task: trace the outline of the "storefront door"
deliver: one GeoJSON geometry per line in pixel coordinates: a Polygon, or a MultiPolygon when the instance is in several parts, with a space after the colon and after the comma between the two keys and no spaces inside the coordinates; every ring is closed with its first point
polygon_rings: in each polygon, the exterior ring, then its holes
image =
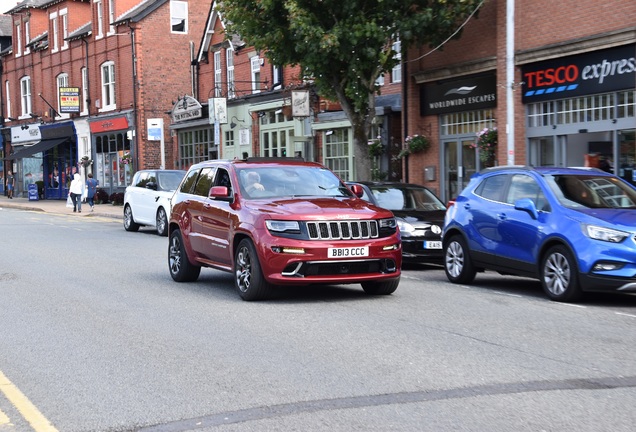
{"type": "Polygon", "coordinates": [[[465,138],[463,139],[443,142],[443,168],[444,190],[442,198],[444,200],[454,199],[463,189],[468,183],[471,177],[477,170],[477,165],[476,150],[474,147],[475,138],[465,138]]]}

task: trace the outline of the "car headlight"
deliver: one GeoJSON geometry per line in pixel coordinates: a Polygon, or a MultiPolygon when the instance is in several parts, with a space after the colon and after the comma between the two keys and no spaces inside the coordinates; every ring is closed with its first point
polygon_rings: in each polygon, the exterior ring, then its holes
{"type": "Polygon", "coordinates": [[[289,232],[300,233],[300,224],[296,221],[272,220],[266,220],[265,223],[268,230],[272,232],[289,232]]]}
{"type": "Polygon", "coordinates": [[[415,227],[409,223],[402,220],[397,220],[397,225],[399,228],[400,232],[409,234],[413,234],[415,231],[415,227]]]}
{"type": "Polygon", "coordinates": [[[389,218],[387,219],[382,219],[378,221],[380,229],[386,228],[395,229],[396,227],[396,219],[394,218],[389,218]]]}
{"type": "Polygon", "coordinates": [[[615,243],[619,243],[629,236],[629,233],[608,228],[591,225],[583,225],[583,232],[589,237],[593,239],[615,243]]]}

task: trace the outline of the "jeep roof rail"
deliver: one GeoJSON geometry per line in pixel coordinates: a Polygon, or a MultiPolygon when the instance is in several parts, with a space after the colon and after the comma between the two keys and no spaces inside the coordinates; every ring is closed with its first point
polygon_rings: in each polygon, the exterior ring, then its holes
{"type": "Polygon", "coordinates": [[[259,156],[255,157],[249,157],[245,159],[244,160],[244,161],[249,162],[267,162],[294,161],[305,162],[304,158],[300,157],[262,157],[259,156]]]}

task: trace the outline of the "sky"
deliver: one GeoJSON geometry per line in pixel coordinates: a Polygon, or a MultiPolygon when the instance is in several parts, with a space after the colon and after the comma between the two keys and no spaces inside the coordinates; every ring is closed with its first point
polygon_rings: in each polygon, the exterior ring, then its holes
{"type": "Polygon", "coordinates": [[[1,14],[6,12],[14,7],[20,2],[16,0],[0,0],[0,10],[1,14]]]}

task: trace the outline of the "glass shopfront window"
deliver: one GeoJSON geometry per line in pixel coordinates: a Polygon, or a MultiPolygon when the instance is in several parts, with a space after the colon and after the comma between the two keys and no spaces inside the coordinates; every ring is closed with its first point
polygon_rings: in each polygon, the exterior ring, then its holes
{"type": "Polygon", "coordinates": [[[122,159],[125,155],[131,154],[131,145],[130,141],[127,137],[127,131],[120,131],[111,133],[95,136],[95,147],[96,157],[94,165],[95,177],[98,180],[100,187],[111,193],[119,189],[123,189],[131,182],[133,171],[133,164],[123,164],[122,159]]]}
{"type": "Polygon", "coordinates": [[[180,131],[178,135],[179,145],[179,168],[186,169],[192,165],[207,160],[218,158],[218,152],[214,145],[214,134],[212,129],[205,128],[205,129],[188,130],[180,131]]]}

